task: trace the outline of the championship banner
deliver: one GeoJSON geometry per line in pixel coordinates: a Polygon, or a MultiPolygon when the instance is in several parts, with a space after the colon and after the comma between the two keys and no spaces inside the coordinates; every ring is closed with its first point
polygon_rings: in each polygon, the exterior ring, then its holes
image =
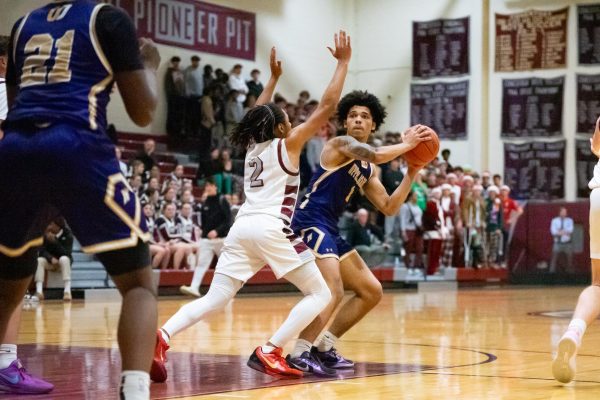
{"type": "Polygon", "coordinates": [[[520,200],[549,200],[562,199],[564,195],[564,173],[566,140],[551,142],[532,142],[521,144],[504,143],[504,175],[506,184],[511,188],[511,197],[520,200]]]}
{"type": "Polygon", "coordinates": [[[542,11],[532,10],[521,13],[506,15],[496,14],[495,71],[499,72],[520,71],[538,69],[566,68],[567,31],[568,15],[568,7],[560,10],[552,11],[542,11]]]}
{"type": "Polygon", "coordinates": [[[600,5],[580,5],[577,7],[578,13],[578,56],[579,64],[585,65],[594,64],[600,64],[600,5]]]}
{"type": "Polygon", "coordinates": [[[576,139],[576,144],[575,148],[576,152],[576,166],[577,188],[577,198],[588,198],[590,191],[588,187],[589,182],[593,176],[593,171],[595,166],[598,162],[598,157],[591,152],[589,139],[576,139]]]}
{"type": "Polygon", "coordinates": [[[502,117],[501,136],[507,138],[534,137],[551,137],[562,136],[562,117],[564,85],[564,77],[548,79],[535,78],[513,79],[503,79],[502,117]]]}
{"type": "Polygon", "coordinates": [[[441,139],[448,139],[450,140],[467,138],[467,121],[468,99],[469,82],[466,80],[461,82],[447,83],[415,84],[411,84],[411,125],[418,124],[423,124],[429,126],[435,130],[441,139]]]}
{"type": "Polygon", "coordinates": [[[253,13],[193,0],[105,0],[123,9],[130,15],[135,25],[139,37],[149,37],[158,43],[208,53],[217,54],[250,60],[255,60],[256,23],[256,15],[253,13]]]}
{"type": "Polygon", "coordinates": [[[600,117],[600,75],[577,75],[577,132],[582,133],[591,133],[594,131],[597,118],[600,117]]]}
{"type": "Polygon", "coordinates": [[[413,77],[420,78],[429,78],[434,77],[464,75],[469,73],[469,17],[455,19],[441,19],[424,22],[413,22],[413,77]]]}

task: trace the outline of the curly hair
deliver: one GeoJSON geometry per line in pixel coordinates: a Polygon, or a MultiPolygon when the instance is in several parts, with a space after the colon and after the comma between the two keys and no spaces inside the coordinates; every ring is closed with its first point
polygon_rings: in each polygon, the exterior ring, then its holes
{"type": "Polygon", "coordinates": [[[355,90],[347,94],[339,101],[337,109],[337,118],[340,124],[343,126],[350,111],[353,106],[363,106],[369,108],[373,121],[376,126],[376,131],[384,123],[387,113],[384,107],[376,96],[366,91],[355,90]]]}
{"type": "Polygon", "coordinates": [[[281,123],[285,122],[285,116],[283,112],[278,106],[273,103],[257,106],[248,111],[231,133],[230,141],[234,146],[238,146],[244,152],[252,143],[261,143],[274,138],[274,131],[276,126],[281,123]]]}

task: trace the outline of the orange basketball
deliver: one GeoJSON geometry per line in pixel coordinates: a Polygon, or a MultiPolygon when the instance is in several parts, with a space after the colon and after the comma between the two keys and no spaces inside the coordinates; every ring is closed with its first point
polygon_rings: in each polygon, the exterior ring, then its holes
{"type": "Polygon", "coordinates": [[[430,162],[437,157],[439,150],[440,144],[439,139],[436,133],[433,129],[429,128],[432,137],[431,140],[419,143],[416,147],[411,150],[403,155],[407,163],[411,165],[418,166],[424,166],[430,162]]]}

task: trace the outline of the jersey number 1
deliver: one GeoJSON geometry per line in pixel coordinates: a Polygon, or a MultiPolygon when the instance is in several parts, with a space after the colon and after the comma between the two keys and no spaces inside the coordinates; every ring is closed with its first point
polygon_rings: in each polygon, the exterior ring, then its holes
{"type": "Polygon", "coordinates": [[[69,68],[70,61],[75,32],[74,30],[69,30],[60,38],[55,40],[49,33],[33,35],[27,42],[24,49],[26,57],[22,68],[21,87],[44,84],[49,84],[69,82],[71,78],[71,72],[69,68]],[[48,60],[52,59],[52,53],[54,48],[56,48],[53,66],[47,67],[48,60]]]}

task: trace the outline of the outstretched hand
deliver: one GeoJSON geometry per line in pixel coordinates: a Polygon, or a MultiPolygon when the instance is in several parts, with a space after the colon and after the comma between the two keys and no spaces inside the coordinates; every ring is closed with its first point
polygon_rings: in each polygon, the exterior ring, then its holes
{"type": "Polygon", "coordinates": [[[277,60],[276,50],[275,46],[271,48],[270,57],[270,67],[271,75],[276,78],[279,78],[282,74],[283,73],[282,66],[282,62],[279,60],[277,60]]]}
{"type": "Polygon", "coordinates": [[[138,40],[140,51],[141,59],[145,66],[155,71],[158,69],[161,59],[161,58],[156,45],[151,39],[142,37],[138,40]]]}
{"type": "Polygon", "coordinates": [[[401,134],[402,142],[406,144],[412,148],[416,147],[420,143],[426,141],[431,140],[431,130],[428,126],[417,124],[419,125],[412,126],[407,129],[401,134]]]}
{"type": "Polygon", "coordinates": [[[599,158],[600,158],[600,117],[599,117],[596,123],[595,131],[592,138],[590,138],[591,152],[599,158]]]}
{"type": "Polygon", "coordinates": [[[332,47],[327,47],[333,56],[340,62],[349,62],[352,53],[350,36],[347,36],[345,31],[341,30],[340,29],[339,34],[334,34],[334,39],[335,49],[330,48],[332,47]]]}

